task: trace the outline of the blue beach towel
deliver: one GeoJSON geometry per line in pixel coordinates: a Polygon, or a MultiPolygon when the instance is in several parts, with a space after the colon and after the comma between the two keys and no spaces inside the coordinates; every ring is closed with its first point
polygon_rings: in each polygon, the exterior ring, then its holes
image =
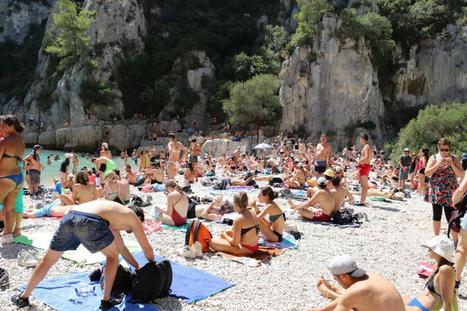
{"type": "MultiPolygon", "coordinates": [[[[87,273],[72,273],[70,274],[61,276],[41,281],[32,293],[35,298],[53,308],[59,311],[79,310],[82,311],[93,311],[98,310],[103,293],[101,288],[98,282],[90,282],[89,277],[87,273]],[[94,287],[94,293],[86,298],[77,296],[76,291],[77,283],[83,282],[94,287]]],[[[119,310],[127,310],[131,311],[135,310],[154,311],[158,310],[156,305],[152,304],[136,304],[130,303],[131,297],[129,294],[120,305],[114,307],[110,310],[114,311],[119,310]]],[[[19,290],[24,290],[26,286],[22,285],[19,290]]]]}
{"type": "Polygon", "coordinates": [[[285,249],[289,248],[294,249],[297,247],[297,242],[293,235],[290,234],[286,232],[283,232],[283,240],[280,242],[273,242],[267,241],[263,238],[265,237],[261,235],[260,234],[259,245],[264,246],[277,248],[281,249],[285,249]]]}
{"type": "MultiPolygon", "coordinates": [[[[227,282],[216,276],[200,270],[175,263],[171,261],[173,273],[173,281],[171,287],[171,292],[170,296],[173,296],[182,299],[187,303],[191,303],[196,301],[201,300],[220,292],[235,285],[235,284],[227,282]]],[[[133,255],[140,265],[140,266],[144,266],[147,262],[143,252],[140,252],[133,255]]],[[[166,259],[155,255],[155,261],[161,261],[166,259]]]]}

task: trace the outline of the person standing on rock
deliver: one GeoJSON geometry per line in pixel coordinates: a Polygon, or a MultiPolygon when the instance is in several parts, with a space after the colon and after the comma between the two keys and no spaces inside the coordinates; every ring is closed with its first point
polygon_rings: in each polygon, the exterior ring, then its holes
{"type": "Polygon", "coordinates": [[[169,140],[167,148],[168,149],[169,157],[167,172],[167,176],[169,180],[174,179],[179,168],[181,168],[181,164],[185,159],[187,155],[187,148],[181,143],[176,140],[175,134],[169,132],[168,136],[168,140],[169,140]]]}
{"type": "Polygon", "coordinates": [[[323,133],[320,138],[320,143],[318,143],[314,150],[313,155],[313,162],[315,166],[316,176],[318,177],[322,175],[330,165],[332,161],[332,148],[327,142],[327,136],[323,133]]]}
{"type": "Polygon", "coordinates": [[[364,206],[368,190],[368,177],[371,170],[371,166],[370,164],[373,156],[373,152],[372,148],[368,143],[368,135],[364,134],[360,134],[360,142],[363,146],[360,157],[358,165],[358,175],[361,187],[361,196],[359,204],[364,206]]]}
{"type": "MultiPolygon", "coordinates": [[[[451,143],[447,138],[441,138],[438,143],[438,153],[431,156],[428,161],[425,171],[425,176],[430,177],[429,200],[433,208],[433,228],[435,236],[440,234],[441,220],[443,209],[447,221],[449,222],[453,209],[451,199],[452,201],[452,194],[458,187],[456,177],[462,178],[464,176],[459,159],[450,153],[451,143]]],[[[457,234],[453,231],[453,236],[454,240],[457,240],[457,234]]]]}
{"type": "Polygon", "coordinates": [[[38,190],[39,192],[40,180],[40,172],[44,167],[40,162],[39,154],[42,149],[41,145],[34,145],[33,150],[29,155],[24,158],[24,162],[27,162],[29,165],[30,187],[32,192],[30,194],[31,198],[39,195],[38,190]]]}
{"type": "Polygon", "coordinates": [[[365,311],[405,311],[404,301],[397,289],[385,278],[375,273],[368,273],[364,270],[358,267],[356,262],[348,255],[342,255],[333,258],[328,267],[335,280],[343,287],[337,288],[321,277],[317,284],[317,288],[323,296],[335,300],[325,307],[308,309],[311,311],[354,310],[365,311]]]}

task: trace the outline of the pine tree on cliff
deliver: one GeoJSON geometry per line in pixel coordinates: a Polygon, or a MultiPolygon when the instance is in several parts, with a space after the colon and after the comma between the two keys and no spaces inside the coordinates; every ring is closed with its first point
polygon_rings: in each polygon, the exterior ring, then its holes
{"type": "Polygon", "coordinates": [[[79,9],[76,4],[76,3],[70,0],[60,0],[58,6],[59,9],[54,12],[54,23],[58,30],[58,35],[55,41],[50,44],[46,47],[45,51],[60,58],[60,62],[58,67],[60,71],[63,71],[76,63],[82,53],[86,51],[90,42],[90,38],[87,33],[90,25],[93,21],[95,11],[87,10],[83,8],[79,9]]]}

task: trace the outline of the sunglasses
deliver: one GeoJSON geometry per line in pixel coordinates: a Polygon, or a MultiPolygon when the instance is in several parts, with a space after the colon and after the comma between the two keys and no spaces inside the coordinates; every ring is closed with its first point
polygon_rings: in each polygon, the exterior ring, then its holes
{"type": "Polygon", "coordinates": [[[441,148],[440,147],[440,151],[443,152],[449,152],[450,150],[451,149],[441,148]]]}

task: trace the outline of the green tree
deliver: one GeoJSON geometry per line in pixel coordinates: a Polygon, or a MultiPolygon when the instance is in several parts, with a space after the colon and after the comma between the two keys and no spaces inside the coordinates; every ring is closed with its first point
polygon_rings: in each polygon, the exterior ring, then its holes
{"type": "Polygon", "coordinates": [[[230,90],[230,97],[223,102],[223,111],[229,116],[229,120],[232,124],[240,126],[245,126],[253,122],[259,122],[272,124],[278,120],[280,116],[280,102],[277,95],[279,88],[279,80],[276,76],[269,74],[258,75],[247,81],[243,82],[235,82],[230,90]]]}
{"type": "Polygon", "coordinates": [[[288,46],[289,50],[299,45],[304,44],[311,41],[314,35],[318,34],[318,26],[323,16],[327,12],[332,12],[335,8],[326,0],[296,0],[300,8],[300,12],[294,15],[294,17],[298,23],[298,27],[295,33],[292,37],[291,41],[288,46]]]}
{"type": "Polygon", "coordinates": [[[59,10],[54,12],[54,23],[57,28],[59,33],[57,39],[50,45],[46,47],[45,51],[60,58],[59,69],[62,71],[70,67],[77,62],[80,56],[87,50],[90,40],[90,38],[87,33],[90,25],[93,21],[95,11],[90,11],[83,8],[79,10],[75,2],[68,0],[60,0],[58,6],[59,10]]]}
{"type": "Polygon", "coordinates": [[[435,153],[438,140],[443,137],[448,138],[452,143],[452,152],[458,155],[467,150],[467,139],[465,135],[467,128],[465,120],[467,120],[467,103],[450,103],[439,106],[435,105],[428,106],[424,109],[419,111],[418,116],[410,121],[399,133],[397,141],[393,144],[385,147],[391,151],[390,157],[393,162],[397,162],[400,154],[402,154],[404,148],[408,147],[412,150],[418,150],[422,148],[428,148],[431,153],[435,153]]]}

